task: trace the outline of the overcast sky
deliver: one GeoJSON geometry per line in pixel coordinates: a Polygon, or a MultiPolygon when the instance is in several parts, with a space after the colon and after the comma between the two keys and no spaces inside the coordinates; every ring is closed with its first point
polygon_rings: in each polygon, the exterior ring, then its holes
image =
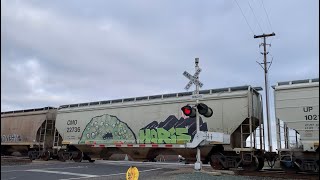
{"type": "Polygon", "coordinates": [[[60,105],[167,93],[182,92],[188,81],[182,74],[185,70],[194,74],[194,58],[199,57],[201,70],[200,79],[204,84],[203,89],[207,89],[247,85],[264,87],[263,69],[255,62],[264,60],[259,47],[262,39],[253,39],[254,35],[275,32],[276,36],[266,40],[272,44],[268,56],[269,62],[273,59],[269,79],[270,86],[278,82],[319,77],[319,0],[236,0],[223,1],[219,0],[186,1],[156,0],[122,0],[95,1],[73,0],[65,1],[1,0],[1,111],[52,106],[56,107],[60,105]]]}
{"type": "Polygon", "coordinates": [[[276,36],[266,40],[272,44],[268,58],[273,61],[270,71],[270,85],[283,81],[319,77],[319,0],[279,0],[203,1],[151,1],[147,0],[123,1],[89,1],[79,0],[61,1],[3,0],[1,4],[1,111],[50,106],[83,102],[179,92],[183,91],[188,81],[182,74],[184,70],[194,73],[194,58],[199,57],[201,70],[200,79],[204,84],[203,89],[208,89],[243,85],[264,86],[263,69],[255,62],[264,60],[259,47],[260,39],[254,39],[253,35],[275,32],[276,36]],[[241,9],[247,19],[248,25],[242,14],[241,9]]]}

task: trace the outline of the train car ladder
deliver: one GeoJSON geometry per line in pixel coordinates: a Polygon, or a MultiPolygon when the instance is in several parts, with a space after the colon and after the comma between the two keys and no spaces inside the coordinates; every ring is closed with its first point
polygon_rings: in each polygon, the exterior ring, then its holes
{"type": "Polygon", "coordinates": [[[55,154],[57,154],[59,145],[60,137],[59,133],[55,127],[54,133],[53,146],[53,154],[57,155],[55,154]]]}
{"type": "Polygon", "coordinates": [[[42,124],[39,131],[39,140],[38,138],[39,146],[39,152],[44,149],[45,149],[45,143],[47,131],[47,128],[48,122],[47,117],[44,122],[42,124]]]}
{"type": "Polygon", "coordinates": [[[264,133],[264,126],[262,123],[259,128],[259,137],[258,135],[259,139],[259,143],[258,143],[257,143],[257,147],[261,147],[259,148],[264,151],[265,151],[265,140],[264,136],[265,138],[264,133]],[[259,144],[259,146],[258,145],[259,144]]]}
{"type": "Polygon", "coordinates": [[[47,116],[45,120],[42,124],[40,128],[39,135],[39,141],[38,139],[39,145],[39,151],[43,150],[47,147],[45,147],[46,138],[47,134],[53,135],[54,123],[54,119],[51,117],[47,116]]]}
{"type": "Polygon", "coordinates": [[[243,122],[240,126],[241,143],[241,148],[243,148],[247,147],[246,142],[245,136],[249,137],[250,141],[249,146],[251,148],[255,148],[255,141],[252,139],[256,137],[252,137],[250,136],[255,136],[255,133],[253,133],[253,127],[252,129],[253,123],[252,125],[252,120],[253,119],[249,118],[243,122]],[[247,120],[249,124],[246,123],[247,120]]]}

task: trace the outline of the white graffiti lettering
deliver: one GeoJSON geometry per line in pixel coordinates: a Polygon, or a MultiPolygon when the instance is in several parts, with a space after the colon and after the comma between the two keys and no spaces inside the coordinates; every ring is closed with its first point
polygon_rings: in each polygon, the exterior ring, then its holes
{"type": "Polygon", "coordinates": [[[16,134],[11,134],[7,135],[2,135],[1,138],[1,142],[20,142],[22,140],[20,135],[16,134]]]}

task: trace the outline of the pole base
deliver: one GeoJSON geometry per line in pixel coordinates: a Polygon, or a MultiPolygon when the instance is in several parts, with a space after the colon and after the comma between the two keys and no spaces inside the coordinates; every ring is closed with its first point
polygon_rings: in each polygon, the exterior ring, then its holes
{"type": "Polygon", "coordinates": [[[200,166],[202,166],[201,162],[195,162],[194,167],[195,170],[200,171],[202,167],[200,166]]]}

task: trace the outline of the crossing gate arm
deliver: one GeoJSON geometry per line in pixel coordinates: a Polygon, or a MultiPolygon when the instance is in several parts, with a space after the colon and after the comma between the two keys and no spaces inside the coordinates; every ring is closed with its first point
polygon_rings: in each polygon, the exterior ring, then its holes
{"type": "Polygon", "coordinates": [[[188,148],[194,148],[200,145],[211,144],[230,144],[230,135],[218,132],[207,132],[199,131],[201,132],[197,132],[197,133],[194,137],[193,141],[191,143],[187,143],[186,146],[188,148]]]}

